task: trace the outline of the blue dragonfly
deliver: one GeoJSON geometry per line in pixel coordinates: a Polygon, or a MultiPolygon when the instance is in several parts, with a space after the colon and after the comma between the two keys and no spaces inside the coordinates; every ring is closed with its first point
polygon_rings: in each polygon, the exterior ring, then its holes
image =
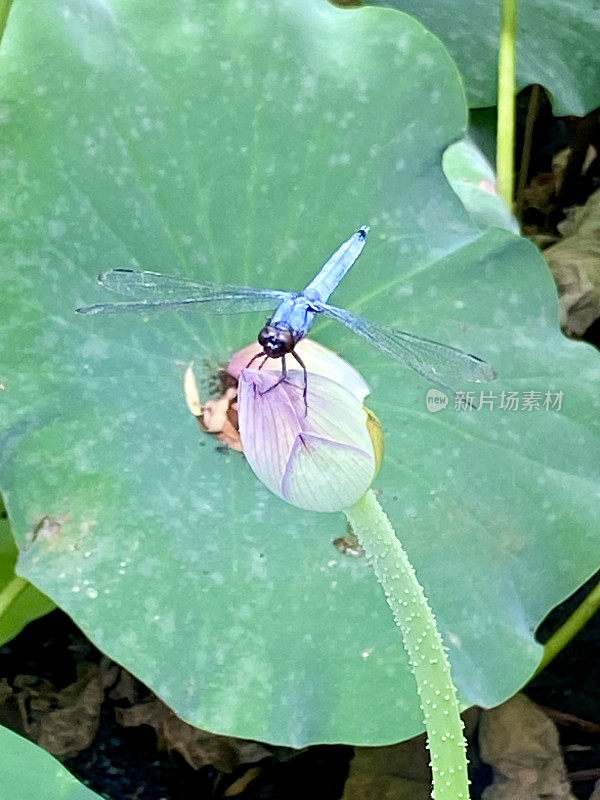
{"type": "Polygon", "coordinates": [[[281,360],[282,371],[279,379],[268,391],[287,378],[286,356],[291,355],[300,365],[304,374],[304,399],[306,404],[307,380],[306,367],[294,348],[308,333],[317,314],[322,314],[339,322],[380,350],[412,369],[430,381],[453,393],[453,387],[464,382],[488,382],[498,377],[496,371],[481,358],[453,347],[368,320],[327,302],[330,296],[361,253],[366,243],[369,227],[364,225],[334,252],[315,277],[300,294],[286,291],[204,283],[153,272],[113,269],[98,276],[99,283],[109,290],[121,295],[136,298],[130,301],[85,306],[76,310],[88,315],[133,312],[147,313],[160,310],[193,308],[198,307],[210,313],[221,314],[268,310],[277,307],[257,336],[262,350],[247,366],[262,355],[261,368],[268,358],[281,360]]]}

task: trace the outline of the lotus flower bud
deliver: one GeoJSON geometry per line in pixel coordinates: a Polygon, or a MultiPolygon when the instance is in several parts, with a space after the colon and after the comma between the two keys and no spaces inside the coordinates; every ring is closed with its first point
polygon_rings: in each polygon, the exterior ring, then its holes
{"type": "MultiPolygon", "coordinates": [[[[256,475],[272,491],[287,502],[308,510],[333,512],[348,508],[360,499],[370,486],[377,472],[383,451],[383,439],[377,418],[363,406],[363,400],[369,389],[359,373],[333,353],[313,342],[306,342],[301,355],[307,365],[307,404],[304,400],[304,373],[300,370],[290,370],[285,381],[279,382],[281,372],[273,370],[242,369],[238,374],[238,402],[239,424],[244,454],[256,475]],[[328,375],[314,373],[311,369],[318,369],[328,375]],[[347,380],[355,393],[346,387],[347,380]]],[[[254,353],[248,347],[242,357],[234,356],[228,368],[232,373],[244,358],[246,364],[254,353]]]]}

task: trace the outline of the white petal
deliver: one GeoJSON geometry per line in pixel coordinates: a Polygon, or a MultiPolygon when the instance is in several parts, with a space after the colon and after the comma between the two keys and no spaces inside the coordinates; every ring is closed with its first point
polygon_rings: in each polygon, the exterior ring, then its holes
{"type": "Polygon", "coordinates": [[[300,434],[296,439],[282,483],[282,495],[288,502],[306,509],[324,512],[342,510],[355,504],[365,493],[372,483],[375,469],[375,459],[373,453],[368,453],[356,447],[322,439],[308,434],[300,434]]]}

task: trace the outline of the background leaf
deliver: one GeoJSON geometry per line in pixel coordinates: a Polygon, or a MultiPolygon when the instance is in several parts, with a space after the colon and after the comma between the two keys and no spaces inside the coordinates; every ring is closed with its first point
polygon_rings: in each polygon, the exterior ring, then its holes
{"type": "Polygon", "coordinates": [[[495,226],[504,228],[518,234],[520,230],[519,224],[502,199],[497,193],[496,178],[493,169],[481,151],[470,138],[466,138],[449,146],[444,153],[442,163],[444,174],[471,217],[473,223],[483,229],[495,226]]]}
{"type": "Polygon", "coordinates": [[[4,644],[18,634],[29,622],[42,616],[55,608],[54,602],[37,590],[36,587],[16,576],[14,569],[18,553],[12,534],[8,520],[1,516],[3,509],[0,500],[0,603],[2,612],[0,616],[0,645],[4,644]]]}
{"type": "Polygon", "coordinates": [[[180,381],[192,358],[205,395],[217,365],[256,336],[262,315],[213,319],[202,314],[82,318],[73,313],[78,305],[109,299],[94,281],[100,269],[136,266],[199,278],[286,288],[302,288],[336,246],[362,223],[372,225],[368,247],[335,295],[335,303],[479,354],[498,367],[503,381],[485,389],[564,391],[561,412],[426,412],[426,384],[332,323],[318,322],[313,334],[361,368],[373,388],[369,402],[386,429],[387,455],[376,487],[439,616],[463,702],[495,706],[528,679],[542,654],[532,632],[543,615],[590,574],[600,554],[597,534],[599,441],[595,386],[600,374],[596,352],[559,334],[555,286],[536,247],[503,230],[476,228],[442,174],[442,152],[465,133],[467,109],[458,73],[439,41],[412,19],[389,9],[340,10],[318,0],[248,3],[241,0],[190,2],[62,0],[54,5],[23,0],[14,7],[0,55],[3,130],[1,210],[9,225],[0,253],[4,265],[1,318],[6,345],[2,365],[2,486],[15,533],[22,545],[42,517],[50,521],[20,557],[18,571],[55,600],[107,654],[133,671],[185,719],[215,732],[292,745],[337,741],[377,744],[408,737],[421,729],[421,712],[398,632],[367,563],[335,551],[331,541],[345,533],[344,516],[303,513],[272,496],[256,480],[240,454],[219,452],[185,408],[180,381]]]}
{"type": "MultiPolygon", "coordinates": [[[[584,115],[600,104],[600,74],[595,44],[600,34],[600,6],[597,0],[521,0],[518,4],[517,89],[536,83],[543,85],[552,95],[555,115],[584,115]]],[[[415,16],[442,40],[454,58],[465,81],[470,106],[481,107],[494,105],[497,100],[497,67],[501,1],[477,0],[449,0],[441,4],[435,0],[370,0],[372,5],[390,6],[415,16]]]]}
{"type": "Polygon", "coordinates": [[[35,800],[43,795],[44,800],[100,800],[100,796],[90,790],[75,778],[54,758],[46,751],[4,727],[0,726],[0,772],[2,776],[2,785],[5,796],[11,800],[35,800]]]}

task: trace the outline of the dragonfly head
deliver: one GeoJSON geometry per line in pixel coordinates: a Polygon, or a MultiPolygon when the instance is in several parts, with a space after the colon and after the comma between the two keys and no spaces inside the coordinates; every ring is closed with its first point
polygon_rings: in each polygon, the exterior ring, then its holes
{"type": "Polygon", "coordinates": [[[263,348],[264,354],[271,358],[279,358],[291,352],[297,342],[292,330],[288,328],[281,328],[269,325],[265,325],[258,335],[258,342],[263,348]]]}

